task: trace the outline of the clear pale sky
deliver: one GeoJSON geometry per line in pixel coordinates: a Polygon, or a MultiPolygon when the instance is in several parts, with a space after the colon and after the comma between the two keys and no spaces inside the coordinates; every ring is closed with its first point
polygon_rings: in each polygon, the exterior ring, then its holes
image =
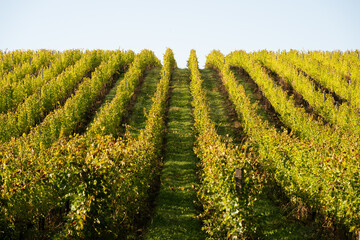
{"type": "Polygon", "coordinates": [[[274,50],[292,49],[305,50],[343,50],[360,49],[360,0],[250,0],[246,1],[224,0],[184,0],[180,1],[162,0],[128,0],[124,1],[98,0],[0,0],[0,49],[4,50],[25,49],[51,49],[60,50],[77,48],[84,49],[130,49],[138,52],[144,48],[153,50],[161,60],[167,47],[172,48],[179,67],[185,67],[191,48],[196,49],[201,69],[205,63],[205,57],[214,49],[221,50],[225,55],[234,50],[241,49],[248,51],[255,51],[263,49],[274,50]]]}

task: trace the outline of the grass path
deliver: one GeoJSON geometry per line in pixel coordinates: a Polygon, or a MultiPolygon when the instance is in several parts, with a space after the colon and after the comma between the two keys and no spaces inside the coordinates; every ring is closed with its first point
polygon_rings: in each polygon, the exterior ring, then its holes
{"type": "Polygon", "coordinates": [[[174,239],[205,239],[204,235],[201,229],[201,222],[195,218],[198,213],[195,207],[196,195],[195,189],[197,184],[196,168],[197,158],[193,150],[194,143],[193,122],[191,102],[191,96],[189,86],[189,71],[186,69],[175,69],[173,75],[172,84],[172,90],[170,98],[168,117],[168,129],[167,138],[165,149],[164,164],[160,179],[160,189],[155,201],[155,213],[145,234],[143,239],[174,239]]]}
{"type": "Polygon", "coordinates": [[[96,117],[100,112],[102,107],[104,107],[105,104],[112,101],[116,94],[116,91],[118,86],[123,79],[125,74],[126,73],[121,73],[117,78],[117,79],[114,84],[111,88],[107,94],[104,98],[103,102],[102,102],[101,106],[100,106],[96,109],[91,117],[91,119],[87,125],[87,127],[91,126],[93,123],[96,117]]]}
{"type": "Polygon", "coordinates": [[[235,115],[229,111],[230,107],[225,95],[221,91],[220,89],[222,86],[217,72],[213,70],[209,69],[200,70],[202,81],[203,79],[202,87],[206,94],[207,103],[209,107],[210,118],[215,124],[216,129],[218,134],[224,138],[228,135],[230,137],[236,142],[240,141],[241,136],[238,135],[240,130],[236,131],[235,127],[239,127],[240,124],[235,115]]]}
{"type": "Polygon", "coordinates": [[[154,68],[145,72],[145,78],[137,97],[131,113],[129,117],[126,122],[129,127],[128,129],[133,136],[133,137],[137,137],[141,129],[144,129],[146,124],[146,117],[145,112],[148,113],[153,103],[152,98],[156,90],[156,86],[160,79],[160,68],[154,68]]]}

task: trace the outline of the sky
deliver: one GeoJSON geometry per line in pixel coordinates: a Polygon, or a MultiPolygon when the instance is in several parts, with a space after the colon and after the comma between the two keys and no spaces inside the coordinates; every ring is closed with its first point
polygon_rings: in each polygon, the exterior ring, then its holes
{"type": "Polygon", "coordinates": [[[243,49],[249,52],[265,49],[277,51],[293,49],[304,50],[349,50],[360,49],[360,0],[225,0],[184,0],[180,1],[166,0],[95,0],[0,0],[0,49],[9,51],[17,49],[48,49],[61,50],[78,48],[83,49],[115,49],[132,50],[137,53],[144,49],[153,50],[161,62],[167,47],[172,49],[179,67],[185,68],[191,49],[196,49],[200,68],[204,67],[207,54],[216,49],[227,55],[231,51],[243,49]]]}

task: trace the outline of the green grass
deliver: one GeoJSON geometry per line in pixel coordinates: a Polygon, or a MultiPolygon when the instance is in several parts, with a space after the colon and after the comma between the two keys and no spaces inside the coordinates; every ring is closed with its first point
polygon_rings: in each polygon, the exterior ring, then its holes
{"type": "Polygon", "coordinates": [[[124,78],[125,74],[126,73],[121,73],[118,78],[118,79],[112,88],[106,96],[104,102],[111,102],[111,100],[115,97],[117,88],[123,78],[124,78]]]}
{"type": "Polygon", "coordinates": [[[105,104],[112,101],[116,94],[116,91],[118,86],[124,77],[124,75],[126,74],[122,73],[118,76],[118,78],[113,86],[105,97],[103,102],[100,107],[97,108],[95,112],[91,118],[91,120],[88,125],[88,126],[92,126],[90,125],[93,124],[94,121],[96,116],[100,113],[102,106],[103,108],[105,104]]]}
{"type": "Polygon", "coordinates": [[[235,130],[234,125],[239,123],[235,117],[229,115],[229,105],[224,94],[222,94],[220,90],[221,86],[221,82],[219,78],[218,74],[215,70],[209,69],[200,70],[201,76],[203,80],[202,87],[206,94],[207,103],[209,107],[210,118],[215,124],[216,129],[218,134],[223,138],[227,138],[227,135],[235,141],[239,140],[241,136],[237,136],[235,130]]]}
{"type": "Polygon", "coordinates": [[[161,173],[160,182],[160,189],[155,201],[154,215],[146,232],[143,239],[205,239],[204,234],[201,230],[201,222],[195,218],[198,213],[195,207],[196,195],[196,188],[198,183],[196,171],[197,158],[193,150],[194,142],[193,123],[191,100],[191,96],[189,86],[189,71],[186,69],[176,69],[173,74],[173,78],[171,83],[172,89],[169,105],[166,144],[165,148],[164,165],[161,173]]]}
{"type": "Polygon", "coordinates": [[[146,124],[146,117],[145,113],[148,113],[151,107],[152,103],[152,98],[156,90],[156,86],[160,79],[160,68],[153,68],[145,73],[145,78],[141,88],[139,92],[131,113],[127,121],[128,128],[127,128],[129,132],[133,137],[137,137],[141,129],[144,129],[146,124]]]}
{"type": "Polygon", "coordinates": [[[254,216],[257,216],[252,220],[255,222],[258,229],[258,235],[261,239],[278,240],[292,240],[321,239],[321,237],[317,231],[316,223],[312,221],[302,221],[297,219],[293,216],[297,209],[290,204],[285,206],[284,201],[279,199],[279,194],[273,187],[271,183],[267,183],[264,188],[258,200],[253,208],[254,210],[254,216]]]}

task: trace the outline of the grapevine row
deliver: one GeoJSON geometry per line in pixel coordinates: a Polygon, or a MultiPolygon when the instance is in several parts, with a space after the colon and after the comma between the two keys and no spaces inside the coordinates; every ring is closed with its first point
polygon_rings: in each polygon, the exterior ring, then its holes
{"type": "MultiPolygon", "coordinates": [[[[51,229],[36,228],[38,237],[45,233],[48,238],[70,237],[95,238],[100,237],[111,238],[125,236],[134,228],[134,223],[139,216],[139,211],[146,209],[147,191],[155,175],[158,164],[164,123],[162,121],[166,96],[171,70],[174,65],[173,52],[165,54],[164,75],[158,87],[154,103],[150,111],[145,130],[143,130],[138,139],[130,140],[126,142],[121,139],[115,139],[109,135],[89,134],[74,137],[67,141],[63,138],[49,149],[42,148],[40,154],[33,151],[25,151],[32,146],[28,145],[23,151],[9,148],[7,156],[17,157],[17,167],[12,167],[10,162],[5,176],[11,176],[25,161],[28,165],[27,172],[23,171],[11,178],[5,185],[7,191],[3,191],[10,199],[5,220],[9,221],[16,213],[27,209],[28,213],[23,215],[22,221],[18,221],[15,227],[18,232],[27,232],[22,227],[30,222],[35,224],[40,221],[51,229]],[[25,189],[31,194],[24,198],[24,192],[20,189],[25,189]],[[63,222],[57,228],[52,221],[63,222]],[[16,208],[12,207],[12,199],[16,204],[16,208]],[[39,205],[31,205],[30,202],[35,202],[39,205]],[[19,181],[26,184],[15,184],[19,181]],[[62,213],[54,216],[54,212],[62,213]],[[10,168],[14,170],[11,174],[10,168]]],[[[112,65],[110,59],[108,64],[112,65]]],[[[114,55],[112,59],[117,59],[114,55]]]]}
{"type": "Polygon", "coordinates": [[[91,110],[93,105],[101,96],[106,88],[111,85],[111,82],[115,80],[111,77],[121,69],[125,68],[133,59],[133,52],[127,53],[119,51],[114,51],[107,59],[106,57],[97,69],[93,72],[90,79],[85,79],[79,86],[74,95],[70,97],[62,108],[58,108],[47,116],[42,123],[37,126],[31,131],[27,137],[32,140],[34,146],[39,147],[40,145],[49,146],[60,137],[64,136],[68,136],[72,134],[86,117],[86,114],[91,110]]]}
{"type": "Polygon", "coordinates": [[[22,62],[28,61],[37,53],[34,51],[29,50],[25,51],[19,50],[8,52],[4,52],[0,50],[1,59],[0,60],[0,77],[2,78],[3,75],[6,74],[13,69],[17,65],[21,63],[22,62]]]}
{"type": "Polygon", "coordinates": [[[12,137],[16,137],[28,132],[32,126],[37,124],[52,110],[69,96],[69,95],[84,77],[87,74],[95,69],[100,64],[103,54],[101,51],[90,51],[85,53],[81,59],[72,66],[68,68],[58,76],[42,86],[40,90],[28,97],[22,104],[18,105],[16,111],[12,112],[4,113],[0,115],[0,141],[8,141],[12,137]]]}
{"type": "Polygon", "coordinates": [[[256,175],[251,167],[250,159],[236,147],[230,143],[222,141],[220,136],[216,132],[215,126],[210,117],[205,93],[202,88],[202,82],[198,66],[195,50],[192,50],[189,58],[188,65],[191,75],[190,89],[193,97],[192,104],[195,123],[196,139],[195,151],[198,157],[201,161],[201,185],[198,192],[198,196],[205,211],[201,214],[204,221],[204,225],[203,229],[212,237],[216,239],[223,239],[242,238],[248,235],[250,230],[246,221],[247,212],[255,199],[251,200],[250,188],[254,188],[256,175]],[[247,172],[247,181],[242,183],[242,191],[240,196],[234,175],[236,171],[247,172]]]}
{"type": "Polygon", "coordinates": [[[116,131],[119,127],[127,110],[126,111],[126,107],[129,103],[134,93],[135,89],[138,85],[141,77],[146,69],[161,65],[159,61],[151,51],[147,50],[143,50],[140,54],[135,57],[134,61],[116,90],[116,94],[114,99],[110,102],[103,105],[93,123],[88,130],[88,134],[99,134],[104,135],[111,134],[115,137],[119,136],[117,131],[116,131]]]}
{"type": "Polygon", "coordinates": [[[339,104],[335,102],[334,98],[330,95],[315,89],[313,82],[306,76],[298,72],[296,68],[288,64],[280,58],[276,58],[274,54],[263,51],[256,54],[261,63],[270,69],[275,72],[298,92],[298,93],[302,95],[307,102],[314,108],[315,112],[324,117],[325,120],[333,124],[342,128],[342,131],[355,134],[360,135],[360,125],[359,113],[350,107],[349,107],[347,103],[339,104]]]}
{"type": "Polygon", "coordinates": [[[360,58],[359,51],[355,51],[349,52],[344,54],[339,51],[331,52],[313,51],[308,53],[310,56],[320,62],[324,67],[328,68],[329,71],[338,72],[345,80],[350,81],[355,81],[358,86],[360,77],[360,61],[359,63],[360,58]]]}
{"type": "MultiPolygon", "coordinates": [[[[280,114],[280,119],[295,132],[297,136],[314,141],[319,144],[333,147],[335,152],[340,153],[343,151],[347,151],[350,147],[357,143],[359,136],[352,136],[350,135],[335,129],[319,121],[314,119],[312,115],[306,113],[305,109],[301,107],[297,107],[294,99],[288,97],[287,93],[280,87],[278,87],[261,66],[261,65],[257,63],[254,56],[243,51],[235,51],[228,55],[227,60],[230,65],[243,68],[246,71],[259,87],[274,108],[276,112],[280,114]]],[[[360,152],[356,151],[351,156],[355,156],[360,152]]]]}
{"type": "Polygon", "coordinates": [[[358,231],[360,228],[360,204],[357,197],[360,193],[360,183],[357,177],[360,167],[348,153],[356,149],[358,143],[348,148],[347,152],[342,154],[335,154],[332,146],[324,145],[319,146],[318,144],[310,140],[301,140],[289,135],[286,131],[280,133],[257,115],[256,110],[256,105],[251,104],[242,85],[238,85],[234,76],[231,72],[228,65],[224,63],[224,57],[220,52],[214,51],[207,57],[207,66],[217,69],[222,75],[223,82],[229,94],[231,100],[234,104],[245,131],[258,145],[257,150],[261,164],[274,178],[292,201],[302,203],[309,207],[320,214],[325,216],[348,227],[349,231],[358,231]]]}
{"type": "Polygon", "coordinates": [[[279,57],[283,57],[290,62],[294,64],[303,71],[324,86],[341,97],[342,98],[347,100],[350,104],[359,109],[360,107],[360,85],[355,81],[349,82],[342,78],[341,74],[332,72],[327,69],[322,67],[320,63],[317,64],[310,60],[312,58],[308,58],[306,54],[300,55],[295,51],[291,51],[288,53],[279,55],[279,57]]]}
{"type": "MultiPolygon", "coordinates": [[[[125,141],[120,138],[115,140],[109,135],[95,135],[89,134],[91,144],[95,141],[91,146],[97,146],[100,141],[101,145],[94,151],[110,158],[106,161],[100,161],[92,159],[91,154],[85,157],[91,159],[87,166],[95,167],[94,176],[101,179],[101,187],[90,186],[86,191],[90,194],[82,200],[90,206],[85,210],[82,205],[79,205],[69,213],[70,219],[65,229],[69,229],[66,233],[78,237],[87,236],[90,232],[93,236],[102,237],[106,236],[110,238],[124,238],[128,235],[134,232],[135,224],[137,220],[148,213],[148,191],[153,183],[155,176],[159,174],[159,168],[161,156],[161,150],[164,132],[164,117],[166,102],[172,69],[177,66],[172,52],[169,48],[164,55],[164,64],[161,72],[163,73],[153,98],[153,103],[148,114],[145,128],[141,130],[139,136],[135,139],[129,139],[125,141]],[[95,187],[99,189],[100,197],[92,195],[96,192],[91,189],[95,187]],[[108,148],[99,149],[100,147],[109,142],[108,148]],[[94,212],[92,209],[99,209],[103,210],[94,212]],[[106,197],[101,196],[105,191],[106,197]],[[99,163],[102,170],[98,170],[99,163]],[[94,229],[98,230],[94,234],[94,229]],[[107,166],[101,167],[101,166],[107,164],[107,166]]],[[[93,152],[90,147],[87,151],[93,152]]],[[[116,131],[110,134],[115,135],[116,131]]]]}
{"type": "Polygon", "coordinates": [[[43,85],[64,71],[68,67],[72,65],[81,58],[82,53],[78,50],[70,50],[63,53],[58,57],[54,59],[50,66],[42,69],[41,73],[36,76],[29,74],[25,76],[22,80],[16,82],[5,84],[0,87],[0,113],[3,113],[15,107],[24,100],[27,96],[31,95],[38,89],[43,85]]]}
{"type": "Polygon", "coordinates": [[[34,54],[32,59],[31,57],[27,62],[21,62],[13,67],[12,71],[9,72],[3,75],[0,81],[1,84],[8,85],[19,81],[29,74],[35,74],[35,75],[39,74],[41,68],[45,67],[49,65],[51,61],[58,57],[59,53],[51,51],[46,50],[42,50],[34,54]]]}

